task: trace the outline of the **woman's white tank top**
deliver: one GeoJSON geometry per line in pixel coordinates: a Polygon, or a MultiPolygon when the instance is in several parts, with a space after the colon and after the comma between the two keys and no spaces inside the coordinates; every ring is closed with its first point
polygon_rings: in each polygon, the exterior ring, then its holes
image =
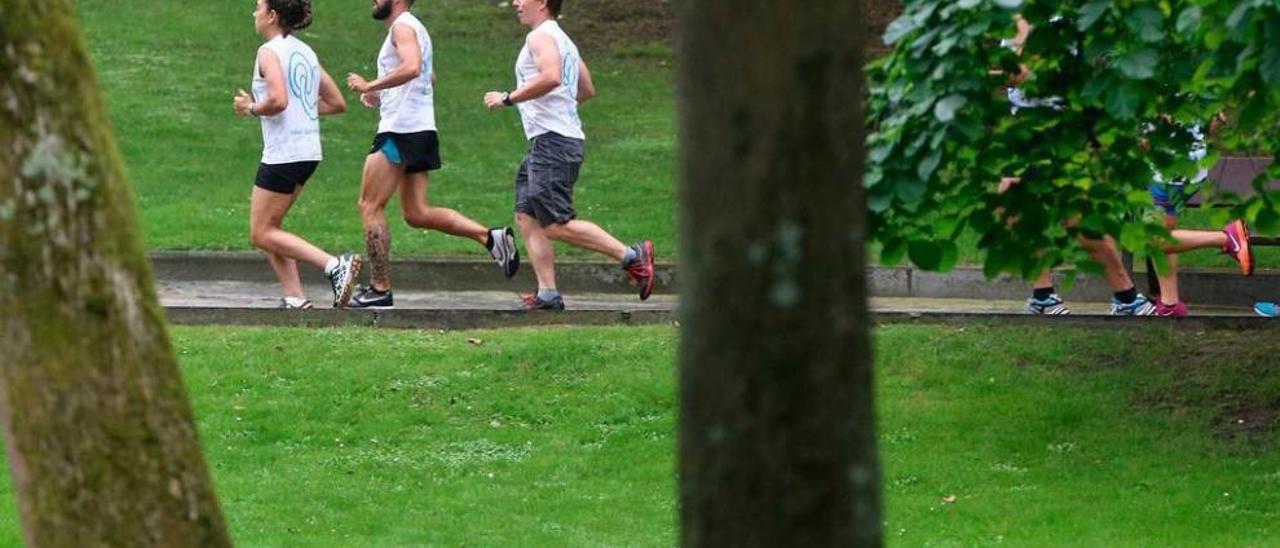
{"type": "MultiPolygon", "coordinates": [[[[307,161],[321,161],[322,155],[318,106],[321,68],[314,51],[302,41],[291,35],[274,38],[261,47],[271,50],[279,60],[285,81],[287,108],[277,115],[260,117],[264,144],[261,163],[277,164],[307,161]]],[[[268,85],[255,58],[252,86],[252,94],[255,101],[266,100],[268,93],[268,85]]]]}

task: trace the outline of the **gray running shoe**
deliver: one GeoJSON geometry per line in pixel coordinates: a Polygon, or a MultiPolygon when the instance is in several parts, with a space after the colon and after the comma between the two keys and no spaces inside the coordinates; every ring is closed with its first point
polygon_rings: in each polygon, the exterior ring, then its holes
{"type": "Polygon", "coordinates": [[[515,243],[513,230],[509,227],[502,227],[489,229],[490,244],[489,250],[498,266],[502,269],[505,277],[510,280],[518,271],[520,263],[519,253],[515,243]]]}
{"type": "Polygon", "coordinates": [[[653,290],[655,281],[654,258],[654,245],[649,239],[630,246],[636,253],[635,260],[623,268],[627,274],[637,285],[640,300],[647,300],[653,290]]]}
{"type": "Polygon", "coordinates": [[[540,298],[535,294],[521,295],[523,308],[527,311],[547,310],[554,311],[562,311],[566,308],[562,297],[558,295],[549,300],[544,300],[540,298]]]}

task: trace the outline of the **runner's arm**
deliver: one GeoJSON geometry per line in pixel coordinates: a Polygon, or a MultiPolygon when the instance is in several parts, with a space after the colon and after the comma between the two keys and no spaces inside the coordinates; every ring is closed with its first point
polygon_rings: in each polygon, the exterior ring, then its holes
{"type": "Polygon", "coordinates": [[[559,50],[555,42],[550,35],[544,32],[531,32],[528,38],[529,51],[538,69],[538,74],[518,88],[510,93],[509,97],[512,102],[517,103],[535,99],[544,96],[553,91],[562,84],[562,64],[559,50]]]}
{"type": "MultiPolygon", "coordinates": [[[[1015,16],[1016,33],[1013,39],[1009,41],[1010,48],[1014,51],[1015,54],[1021,56],[1026,42],[1033,28],[1028,21],[1019,14],[1015,16]]],[[[1019,63],[1019,73],[1007,77],[1006,86],[1017,86],[1023,83],[1030,78],[1031,72],[1025,64],[1019,63]]],[[[992,69],[987,72],[991,76],[999,76],[1006,75],[1005,71],[1001,69],[992,69]]]]}
{"type": "Polygon", "coordinates": [[[585,61],[579,60],[579,77],[577,87],[577,99],[579,106],[592,98],[596,95],[596,90],[589,71],[585,61]]]}
{"type": "Polygon", "coordinates": [[[329,74],[322,68],[320,71],[321,78],[320,82],[318,111],[320,115],[330,115],[344,113],[347,107],[346,101],[336,84],[329,74]]]}
{"type": "Polygon", "coordinates": [[[356,74],[349,74],[347,80],[350,89],[363,94],[398,87],[420,76],[422,71],[422,53],[419,48],[415,31],[406,24],[394,24],[392,31],[392,40],[401,62],[397,68],[383,77],[368,81],[356,74]]]}
{"type": "Polygon", "coordinates": [[[1230,121],[1228,117],[1227,111],[1223,110],[1211,117],[1207,130],[1208,136],[1216,136],[1222,129],[1228,125],[1230,121]]]}
{"type": "Polygon", "coordinates": [[[485,107],[492,111],[512,104],[535,99],[544,96],[562,84],[561,63],[558,48],[550,35],[540,32],[531,32],[526,39],[526,44],[538,70],[537,74],[515,90],[508,93],[496,91],[489,91],[484,94],[485,107]]]}
{"type": "Polygon", "coordinates": [[[236,111],[243,115],[260,116],[271,116],[281,113],[287,108],[288,98],[285,87],[283,70],[279,58],[269,48],[263,47],[258,50],[258,64],[261,74],[267,83],[267,96],[259,100],[254,100],[250,97],[247,102],[239,96],[236,101],[236,111]]]}

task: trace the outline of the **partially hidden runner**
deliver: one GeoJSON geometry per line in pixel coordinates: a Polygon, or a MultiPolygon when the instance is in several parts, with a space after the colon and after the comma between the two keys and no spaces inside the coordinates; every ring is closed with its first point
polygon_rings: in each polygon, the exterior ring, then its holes
{"type": "MultiPolygon", "coordinates": [[[[1147,316],[1155,313],[1156,305],[1138,291],[1122,261],[1118,248],[1113,238],[1107,236],[1101,239],[1080,238],[1081,245],[1089,252],[1092,259],[1103,267],[1105,281],[1113,292],[1110,305],[1110,314],[1120,316],[1147,316]]],[[[1070,311],[1063,299],[1057,294],[1051,272],[1046,269],[1033,284],[1032,293],[1023,309],[1026,313],[1040,315],[1067,315],[1070,311]]],[[[1031,76],[1025,64],[1020,73],[1009,78],[1010,84],[1007,93],[1013,115],[1017,115],[1021,110],[1044,110],[1057,111],[1066,107],[1061,97],[1030,97],[1018,86],[1031,76]]],[[[1021,54],[1023,46],[1033,29],[1032,25],[1019,14],[1015,20],[1018,32],[1013,39],[1002,41],[1002,45],[1021,54]]],[[[1003,193],[1022,181],[1022,177],[1004,177],[999,183],[998,192],[1003,193]]],[[[1050,24],[1064,24],[1062,17],[1056,17],[1050,20],[1050,24]]]]}
{"type": "MultiPolygon", "coordinates": [[[[1188,315],[1188,309],[1180,295],[1178,283],[1178,255],[1196,249],[1218,249],[1236,261],[1245,277],[1252,275],[1255,267],[1253,255],[1249,240],[1249,231],[1244,221],[1239,219],[1231,221],[1219,231],[1177,229],[1177,224],[1183,211],[1189,202],[1201,189],[1208,176],[1208,169],[1201,167],[1193,177],[1166,177],[1152,165],[1153,179],[1150,185],[1150,194],[1174,240],[1173,244],[1164,249],[1168,268],[1163,271],[1156,269],[1159,288],[1156,316],[1181,317],[1188,315]]],[[[1198,124],[1188,127],[1175,127],[1174,131],[1182,131],[1191,142],[1187,157],[1197,163],[1207,156],[1207,147],[1202,129],[1198,124]]]]}

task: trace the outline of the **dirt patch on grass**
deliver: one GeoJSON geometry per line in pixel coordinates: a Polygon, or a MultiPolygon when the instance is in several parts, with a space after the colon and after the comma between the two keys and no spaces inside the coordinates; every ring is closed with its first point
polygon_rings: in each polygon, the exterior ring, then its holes
{"type": "MultiPolygon", "coordinates": [[[[674,15],[670,0],[573,0],[565,3],[562,15],[565,25],[572,28],[575,39],[590,47],[611,49],[631,46],[658,43],[669,45],[674,15]]],[[[864,21],[866,25],[866,42],[871,52],[879,52],[884,50],[881,38],[887,25],[902,12],[902,6],[899,0],[862,0],[864,4],[864,21]]]]}
{"type": "Polygon", "coordinates": [[[586,47],[609,49],[654,43],[669,44],[674,14],[669,0],[573,0],[565,3],[561,16],[567,29],[571,26],[575,40],[580,40],[586,47]]]}
{"type": "Polygon", "coordinates": [[[1224,438],[1233,440],[1244,439],[1272,434],[1280,427],[1280,415],[1275,406],[1259,405],[1254,405],[1225,409],[1219,414],[1215,423],[1215,432],[1224,438]]]}
{"type": "Polygon", "coordinates": [[[1212,332],[1148,342],[1145,346],[1167,357],[1171,378],[1169,382],[1149,387],[1137,400],[1138,406],[1161,409],[1175,415],[1209,411],[1210,428],[1217,437],[1232,444],[1255,449],[1273,447],[1280,441],[1280,363],[1275,358],[1280,352],[1280,341],[1259,332],[1249,333],[1212,332]]]}

